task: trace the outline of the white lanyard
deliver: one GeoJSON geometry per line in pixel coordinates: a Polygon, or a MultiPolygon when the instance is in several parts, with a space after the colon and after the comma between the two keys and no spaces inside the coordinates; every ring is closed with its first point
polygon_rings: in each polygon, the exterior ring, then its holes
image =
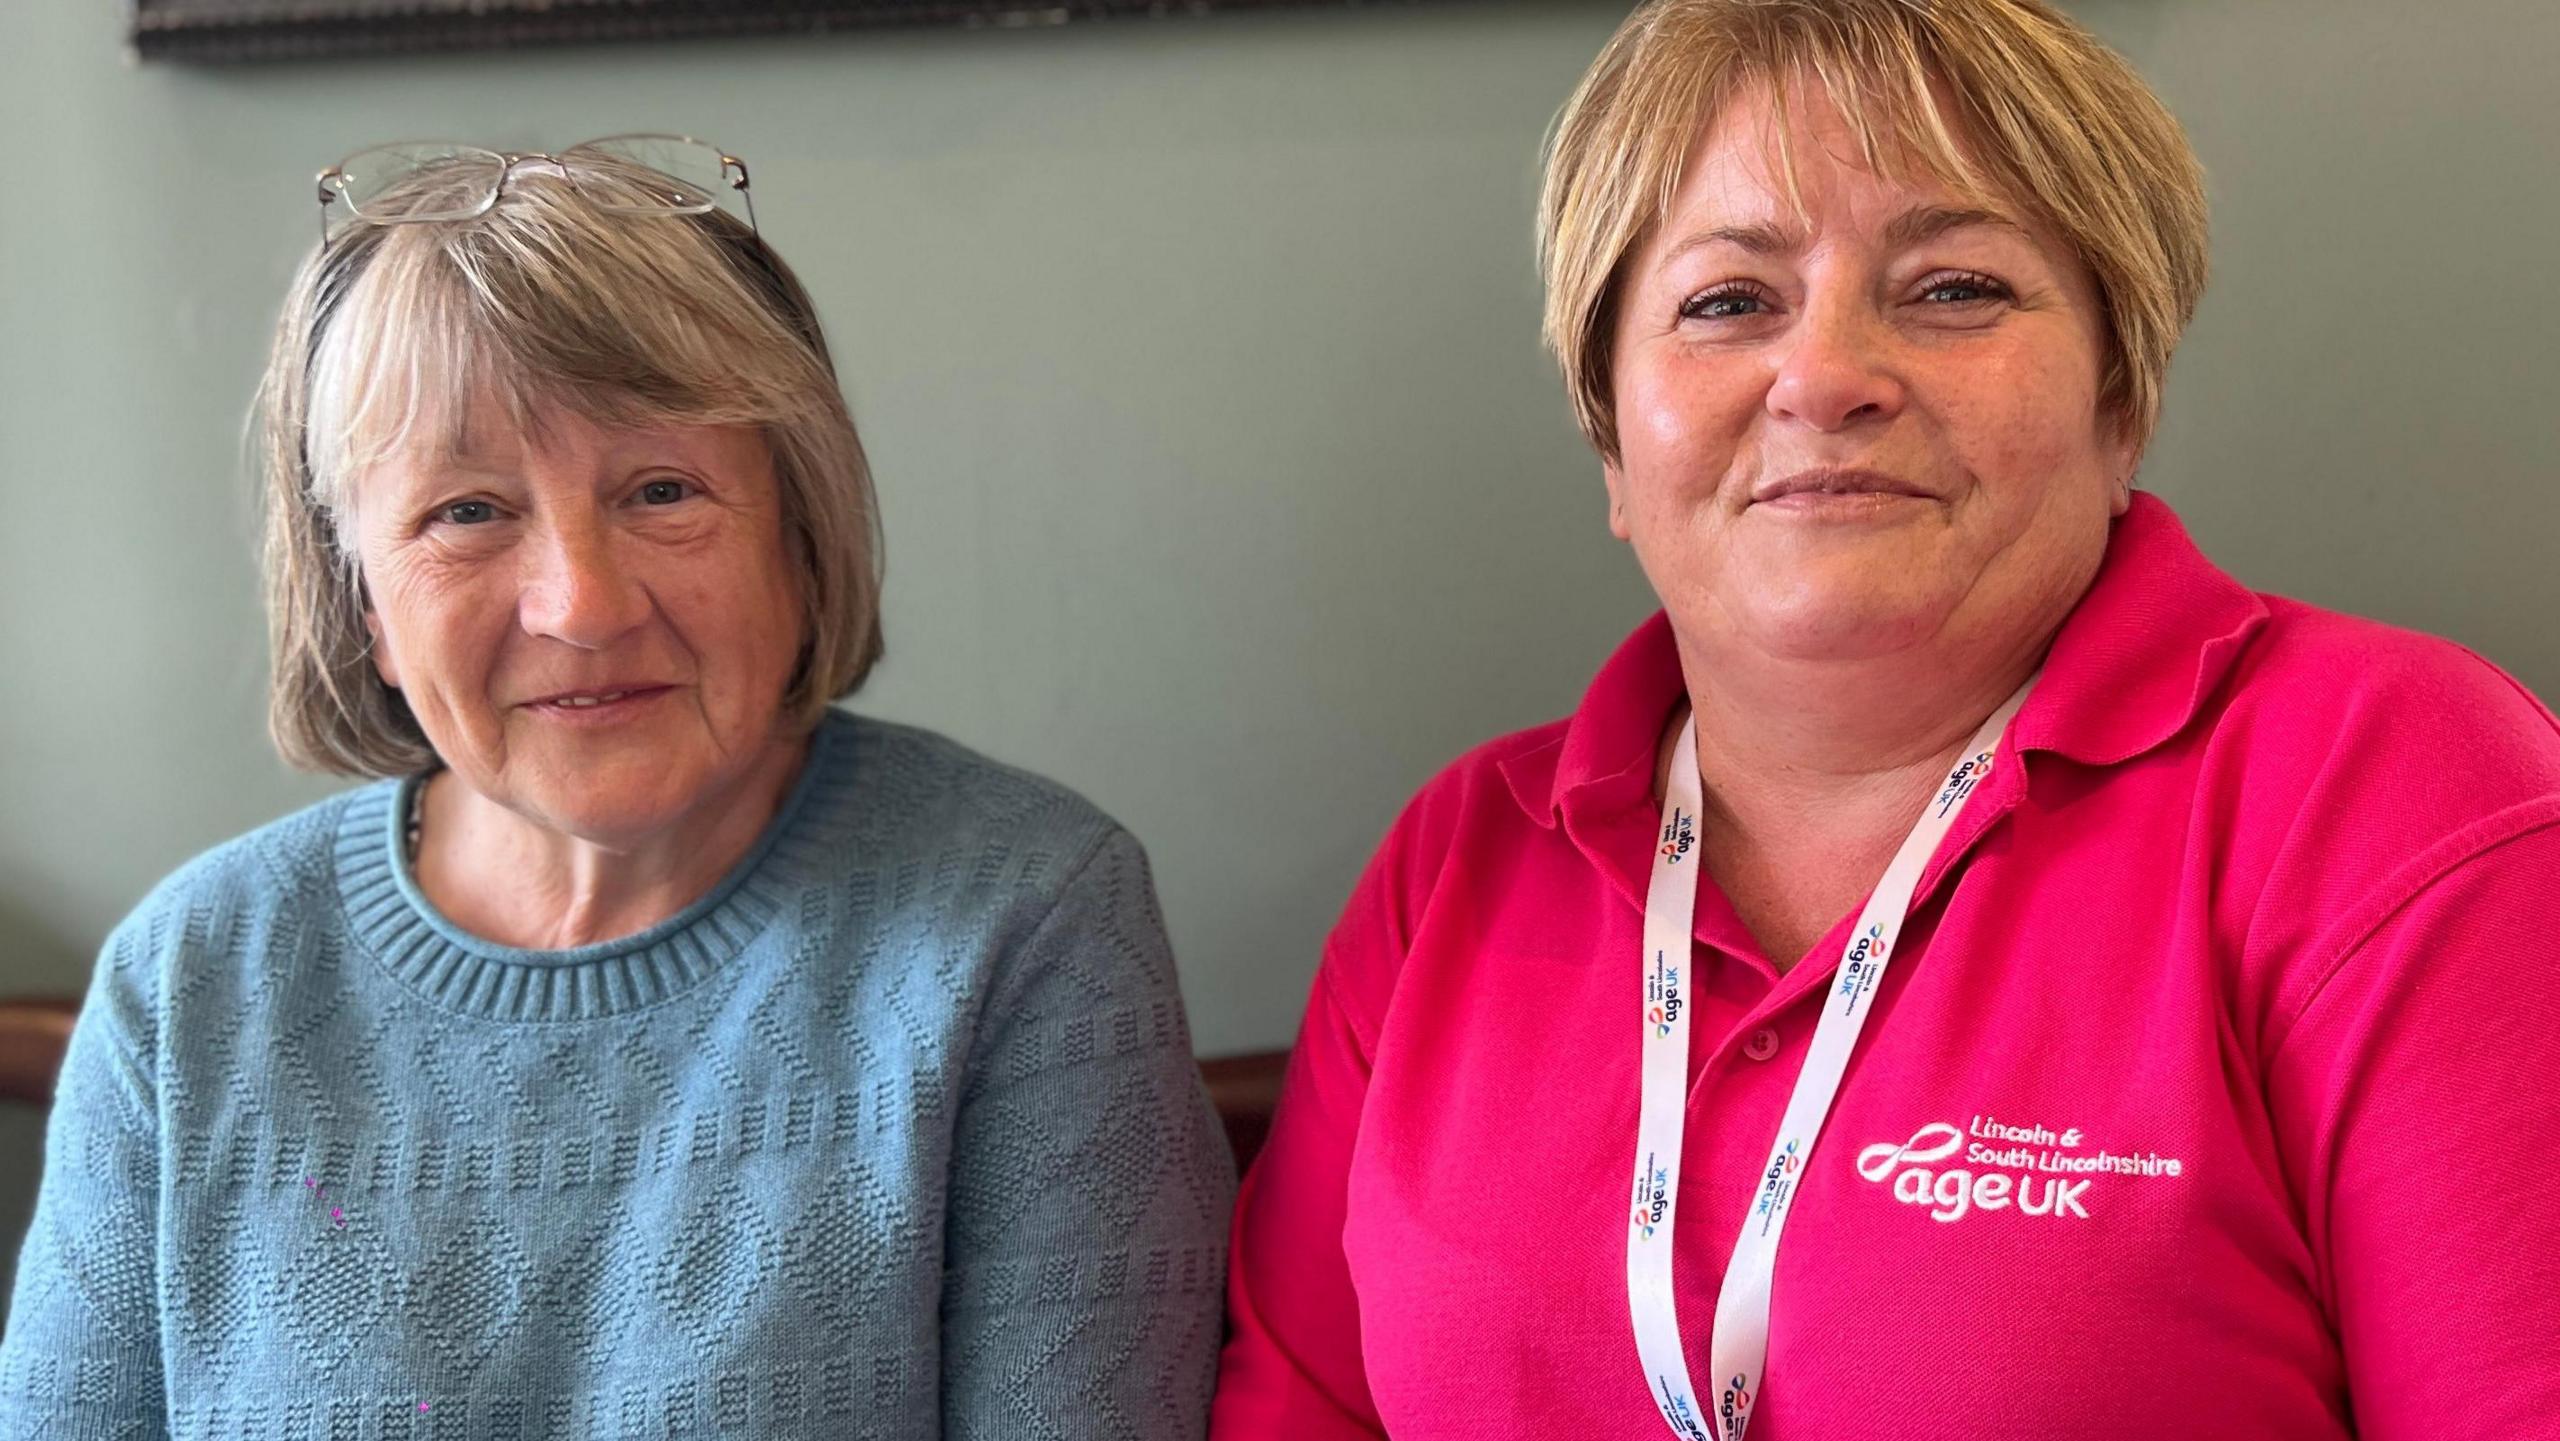
{"type": "Polygon", "coordinates": [[[1687,1370],[1673,1294],[1673,1250],[1686,1104],[1689,1019],[1695,987],[1687,975],[1700,858],[1696,850],[1701,793],[1692,716],[1676,741],[1647,898],[1643,943],[1642,1081],[1631,1221],[1627,1241],[1627,1282],[1636,1342],[1658,1408],[1674,1434],[1689,1441],[1741,1441],[1762,1383],[1776,1250],[1806,1165],[1869,1011],[1865,1003],[1883,976],[1928,861],[1991,766],[1999,737],[2036,683],[2032,676],[1980,729],[1916,823],[1857,919],[1722,1282],[1713,1319],[1709,1356],[1717,1383],[1710,1406],[1702,1407],[1687,1370]]]}

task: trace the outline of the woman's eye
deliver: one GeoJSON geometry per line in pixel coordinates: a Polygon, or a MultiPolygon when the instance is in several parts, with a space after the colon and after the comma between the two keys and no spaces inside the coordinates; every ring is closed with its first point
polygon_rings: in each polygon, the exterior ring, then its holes
{"type": "Polygon", "coordinates": [[[1965,275],[1943,278],[1934,282],[1922,294],[1922,298],[1942,305],[1959,305],[2009,297],[2008,289],[1996,281],[1984,276],[1965,275]]]}
{"type": "Polygon", "coordinates": [[[682,480],[662,479],[646,483],[639,490],[638,497],[643,504],[657,506],[674,504],[684,499],[692,493],[692,487],[682,480]]]}
{"type": "Polygon", "coordinates": [[[1686,319],[1735,319],[1759,313],[1764,308],[1762,298],[1754,292],[1738,289],[1723,289],[1708,292],[1691,298],[1682,305],[1680,314],[1686,319]]]}
{"type": "Polygon", "coordinates": [[[452,503],[442,508],[438,513],[438,519],[449,524],[467,526],[481,524],[494,519],[496,515],[495,507],[488,501],[469,500],[452,503]]]}

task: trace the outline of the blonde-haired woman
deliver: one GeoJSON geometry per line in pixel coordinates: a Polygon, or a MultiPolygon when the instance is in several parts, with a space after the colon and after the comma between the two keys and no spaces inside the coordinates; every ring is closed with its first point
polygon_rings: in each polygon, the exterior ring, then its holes
{"type": "Polygon", "coordinates": [[[715,150],[643,136],[528,157],[449,147],[368,152],[323,177],[323,214],[346,214],[294,283],[264,386],[274,737],[303,766],[380,779],[216,849],[167,880],[109,940],[69,1055],[0,1368],[0,1433],[12,1436],[1191,1436],[1210,1387],[1230,1165],[1202,1097],[1143,856],[1129,836],[1077,796],[928,734],[833,711],[880,653],[873,489],[807,295],[752,229],[712,203],[744,169],[715,150]]]}
{"type": "Polygon", "coordinates": [[[1571,719],[1487,744],[1432,781],[1393,827],[1327,944],[1274,1130],[1240,1202],[1218,1438],[2023,1438],[2552,1436],[2560,1414],[2560,1243],[2547,1219],[2560,1010],[2530,941],[2560,909],[2560,727],[2519,685],[2456,646],[2249,592],[2213,566],[2132,478],[2206,270],[2203,188],[2178,126],[2125,63],[2040,0],[1655,0],[1625,21],[1559,119],[1540,219],[1549,334],[1625,538],[1663,605],[1604,666],[1571,719]]]}

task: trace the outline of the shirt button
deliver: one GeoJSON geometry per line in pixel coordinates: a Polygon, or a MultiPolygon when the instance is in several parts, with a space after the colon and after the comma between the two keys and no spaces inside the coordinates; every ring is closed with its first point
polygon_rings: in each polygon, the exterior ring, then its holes
{"type": "Polygon", "coordinates": [[[1753,1061],[1767,1061],[1775,1055],[1779,1048],[1779,1037],[1773,1029],[1763,1027],[1753,1032],[1746,1040],[1742,1049],[1744,1054],[1753,1061]]]}

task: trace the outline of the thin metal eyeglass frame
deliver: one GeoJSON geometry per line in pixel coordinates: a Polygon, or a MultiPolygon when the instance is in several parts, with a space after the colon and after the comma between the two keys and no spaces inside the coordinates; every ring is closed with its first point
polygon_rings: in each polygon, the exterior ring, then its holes
{"type": "MultiPolygon", "coordinates": [[[[673,141],[701,146],[719,156],[722,177],[741,198],[753,234],[761,235],[752,199],[748,167],[742,159],[709,142],[685,135],[643,132],[600,137],[576,143],[555,154],[548,152],[510,152],[440,141],[391,142],[354,153],[321,170],[316,178],[320,240],[324,248],[329,238],[330,206],[340,197],[346,182],[345,163],[372,150],[409,146],[443,146],[459,154],[484,154],[499,163],[498,171],[476,206],[467,212],[421,217],[368,217],[355,212],[350,201],[348,213],[351,220],[380,225],[466,219],[487,213],[497,202],[518,165],[546,166],[575,188],[578,179],[572,169],[579,152],[616,141],[673,141]]],[[[699,207],[672,206],[663,208],[606,206],[613,213],[671,215],[703,213],[717,206],[706,204],[699,207]]],[[[681,186],[682,179],[657,171],[681,186]]]]}

